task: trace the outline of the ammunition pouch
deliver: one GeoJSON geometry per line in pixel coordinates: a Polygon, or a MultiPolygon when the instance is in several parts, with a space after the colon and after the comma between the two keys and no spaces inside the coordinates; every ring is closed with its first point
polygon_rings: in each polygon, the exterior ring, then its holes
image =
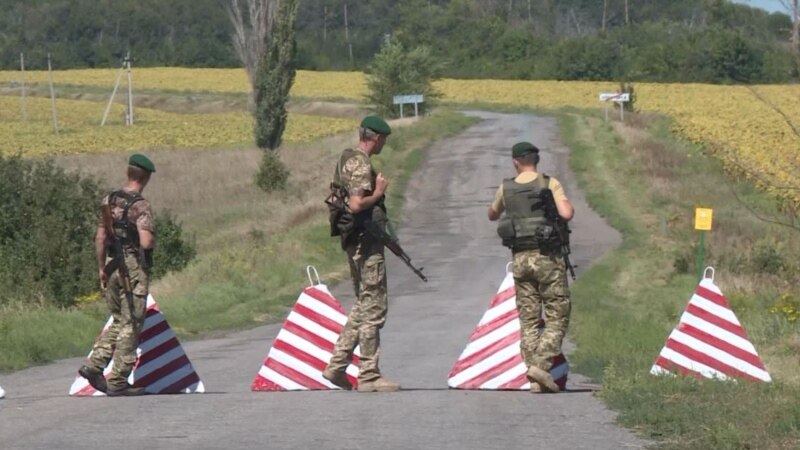
{"type": "Polygon", "coordinates": [[[542,232],[543,225],[541,219],[536,217],[523,217],[523,218],[506,215],[500,219],[497,231],[502,240],[502,244],[507,247],[512,249],[512,251],[531,250],[542,247],[540,236],[542,232]]]}
{"type": "Polygon", "coordinates": [[[140,251],[140,264],[144,271],[148,273],[152,270],[153,264],[153,249],[144,249],[140,251]]]}
{"type": "Polygon", "coordinates": [[[561,240],[557,231],[553,225],[544,223],[535,229],[534,237],[540,249],[554,250],[559,248],[561,244],[561,240]]]}

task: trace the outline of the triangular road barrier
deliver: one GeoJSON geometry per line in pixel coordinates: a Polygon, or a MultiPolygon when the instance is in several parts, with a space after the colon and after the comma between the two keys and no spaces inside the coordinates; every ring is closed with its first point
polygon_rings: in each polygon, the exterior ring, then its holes
{"type": "MultiPolygon", "coordinates": [[[[517,309],[514,281],[509,262],[506,268],[506,275],[496,294],[492,299],[487,310],[472,334],[467,345],[452,369],[448,377],[448,386],[458,389],[505,390],[527,390],[531,386],[526,375],[527,369],[520,352],[520,323],[517,309]]],[[[554,358],[550,374],[562,390],[566,389],[569,366],[565,357],[562,353],[554,358]]],[[[544,327],[544,322],[540,320],[540,327],[544,327]]]]}
{"type": "Polygon", "coordinates": [[[712,276],[703,278],[696,289],[679,321],[678,326],[672,331],[651,370],[653,375],[661,375],[676,372],[683,375],[722,379],[745,379],[758,382],[770,382],[771,378],[750,339],[719,288],[713,283],[713,267],[706,268],[706,275],[710,272],[712,276]]]}
{"type": "MultiPolygon", "coordinates": [[[[178,339],[150,294],[147,299],[147,312],[137,351],[137,360],[128,382],[138,387],[144,387],[149,394],[158,394],[199,393],[206,391],[203,384],[183,349],[178,339]]],[[[100,396],[104,394],[95,390],[83,377],[77,376],[68,393],[73,396],[100,396]]],[[[107,378],[113,366],[113,360],[103,372],[107,378]]],[[[100,334],[105,332],[113,321],[110,317],[100,334]]]]}
{"type": "MultiPolygon", "coordinates": [[[[322,372],[329,362],[336,342],[347,320],[344,308],[333,296],[325,284],[321,284],[317,270],[309,265],[307,271],[311,285],[303,290],[275,339],[259,371],[252,382],[251,389],[255,391],[290,391],[340,389],[322,377],[322,372]],[[316,277],[316,284],[311,275],[312,271],[316,277]]],[[[352,361],[346,371],[349,381],[357,387],[358,365],[357,348],[352,361]]]]}

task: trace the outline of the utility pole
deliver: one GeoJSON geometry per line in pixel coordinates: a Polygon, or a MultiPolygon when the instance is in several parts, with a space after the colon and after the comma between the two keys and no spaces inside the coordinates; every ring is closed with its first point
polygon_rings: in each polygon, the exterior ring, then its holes
{"type": "Polygon", "coordinates": [[[127,65],[128,96],[128,106],[127,121],[126,125],[132,126],[134,122],[133,100],[132,87],[132,81],[131,64],[130,51],[128,51],[125,58],[125,61],[127,65]]]}
{"type": "Polygon", "coordinates": [[[629,25],[630,21],[629,12],[629,0],[625,0],[624,4],[625,14],[625,22],[626,26],[629,25]]]}
{"type": "Polygon", "coordinates": [[[27,122],[27,114],[26,93],[25,72],[24,53],[20,53],[21,82],[21,98],[22,120],[27,122]]]}
{"type": "Polygon", "coordinates": [[[48,77],[51,97],[52,105],[52,114],[53,128],[55,133],[58,134],[58,124],[57,117],[56,102],[53,84],[52,73],[51,56],[49,52],[47,55],[48,73],[48,77]]]}
{"type": "Polygon", "coordinates": [[[793,25],[792,30],[792,41],[793,47],[796,53],[800,55],[800,0],[793,0],[792,9],[792,21],[793,25]]]}
{"type": "Polygon", "coordinates": [[[604,33],[606,31],[607,21],[608,4],[608,0],[603,0],[603,5],[602,24],[601,28],[604,33]]]}
{"type": "Polygon", "coordinates": [[[111,109],[113,102],[115,96],[121,81],[122,76],[124,72],[126,65],[126,63],[124,59],[121,67],[113,89],[108,103],[103,116],[100,126],[102,127],[105,125],[106,121],[111,109]]]}
{"type": "Polygon", "coordinates": [[[351,66],[355,65],[354,64],[354,59],[352,45],[349,35],[348,9],[347,1],[344,4],[344,14],[345,36],[346,42],[348,46],[349,51],[349,55],[351,66]]]}
{"type": "Polygon", "coordinates": [[[533,21],[532,16],[532,8],[531,1],[533,0],[527,0],[527,9],[528,21],[530,25],[533,21]]]}

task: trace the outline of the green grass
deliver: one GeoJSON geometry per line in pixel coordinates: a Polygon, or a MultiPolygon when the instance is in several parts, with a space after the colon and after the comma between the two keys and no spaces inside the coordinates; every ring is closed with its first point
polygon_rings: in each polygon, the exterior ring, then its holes
{"type": "MultiPolygon", "coordinates": [[[[290,226],[263,224],[270,232],[256,226],[237,234],[228,233],[223,245],[205,245],[203,241],[219,242],[202,218],[188,224],[189,228],[204,230],[197,235],[199,247],[204,251],[182,272],[168,275],[157,283],[156,301],[173,328],[182,338],[202,336],[212,332],[250,327],[280,320],[308,282],[305,271],[306,265],[315,265],[325,283],[329,285],[348,277],[347,265],[337,238],[329,237],[326,211],[312,210],[309,216],[290,226]]],[[[8,306],[0,310],[0,370],[14,370],[64,357],[86,355],[107,315],[103,304],[94,303],[65,311],[44,307],[27,307],[8,306]]],[[[392,135],[383,154],[377,158],[376,165],[386,173],[391,182],[388,201],[392,217],[400,217],[404,189],[412,172],[420,163],[426,149],[437,140],[472,125],[476,120],[451,111],[443,110],[411,126],[398,128],[392,135]]],[[[262,213],[252,211],[259,204],[246,195],[226,197],[228,204],[218,206],[230,215],[220,222],[218,234],[241,223],[251,223],[254,218],[269,220],[262,213]],[[246,207],[237,208],[235,201],[241,201],[246,207]]],[[[291,204],[306,193],[295,194],[279,193],[268,204],[275,209],[291,204]]],[[[327,181],[334,167],[336,154],[322,176],[327,181]]],[[[194,168],[202,165],[203,152],[198,152],[194,168]]],[[[319,184],[318,177],[306,182],[319,184]]],[[[292,186],[302,192],[304,185],[292,186]]]]}
{"type": "Polygon", "coordinates": [[[572,288],[574,311],[570,335],[578,346],[571,358],[575,370],[603,383],[602,398],[619,413],[619,421],[665,448],[800,448],[800,385],[798,381],[797,340],[800,328],[769,309],[781,294],[797,295],[796,263],[787,262],[797,250],[797,232],[758,221],[736,197],[765,214],[780,216],[767,196],[726,177],[716,160],[705,157],[700,149],[674,141],[666,120],[652,119],[640,128],[613,127],[592,116],[564,112],[560,117],[563,137],[572,151],[570,163],[592,207],[623,233],[623,244],[584,274],[572,288]],[[651,376],[649,371],[669,333],[676,323],[697,283],[694,257],[696,235],[691,226],[694,206],[714,207],[715,227],[708,237],[709,263],[717,268],[717,280],[773,376],[774,383],[727,382],[651,376]],[[770,254],[786,260],[788,266],[767,274],[754,249],[761,242],[784,243],[771,247],[770,254]]]}

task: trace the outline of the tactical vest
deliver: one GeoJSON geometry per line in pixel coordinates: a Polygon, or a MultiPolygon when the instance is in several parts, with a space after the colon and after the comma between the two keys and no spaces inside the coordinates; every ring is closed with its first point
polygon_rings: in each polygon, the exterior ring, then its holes
{"type": "Polygon", "coordinates": [[[120,241],[124,249],[128,250],[139,251],[140,246],[138,229],[135,224],[131,223],[128,216],[129,210],[135,203],[145,199],[138,193],[127,192],[123,190],[119,190],[109,194],[109,205],[113,208],[117,207],[123,210],[122,214],[119,219],[114,218],[113,221],[114,234],[120,241]]]}
{"type": "MultiPolygon", "coordinates": [[[[384,228],[388,222],[384,198],[382,198],[372,207],[355,214],[341,211],[335,213],[332,208],[330,217],[331,223],[331,236],[341,235],[343,246],[350,237],[356,235],[363,230],[363,223],[369,219],[377,223],[384,228]]],[[[356,155],[357,150],[351,149],[345,149],[342,154],[337,165],[331,185],[331,193],[328,198],[334,201],[341,201],[343,206],[347,205],[347,201],[349,194],[342,180],[342,171],[347,161],[356,155]]],[[[371,165],[371,171],[372,183],[374,185],[377,174],[371,165]]]]}
{"type": "Polygon", "coordinates": [[[518,183],[511,179],[503,180],[503,199],[505,206],[505,212],[498,225],[498,234],[502,239],[503,246],[511,248],[513,252],[540,248],[536,230],[547,223],[540,197],[540,191],[548,188],[550,179],[547,175],[540,174],[535,181],[523,184],[518,183]]]}

